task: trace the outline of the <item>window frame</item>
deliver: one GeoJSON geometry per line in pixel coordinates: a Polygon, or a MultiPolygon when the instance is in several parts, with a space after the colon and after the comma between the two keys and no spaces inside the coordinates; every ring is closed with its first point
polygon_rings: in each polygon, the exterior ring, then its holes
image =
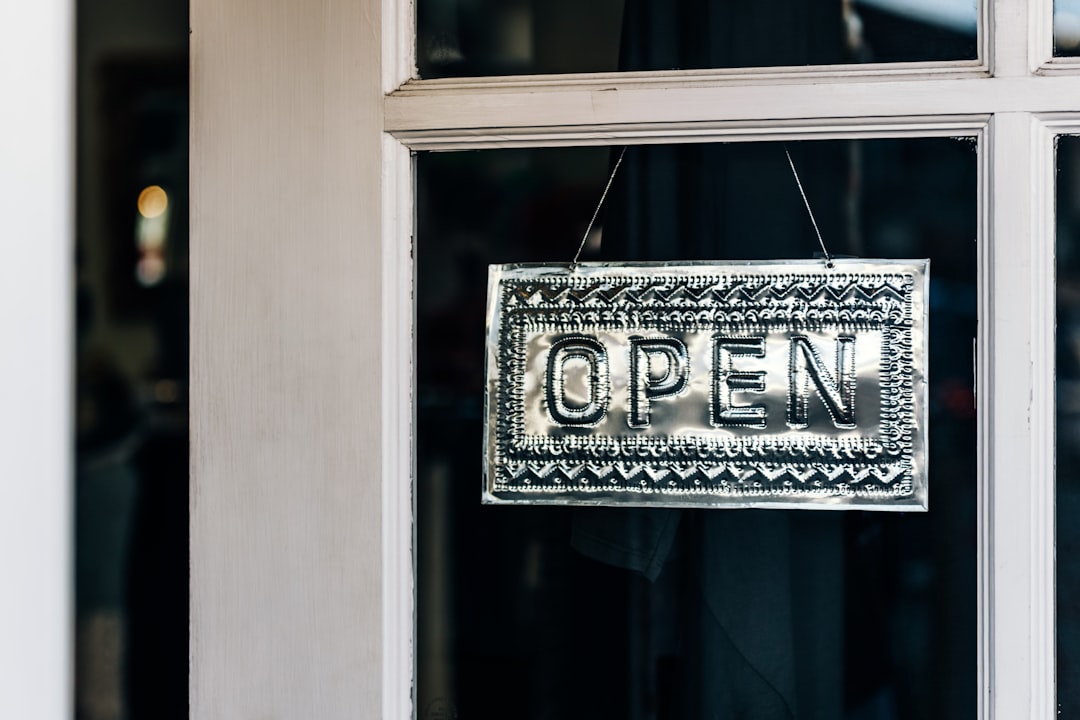
{"type": "MultiPolygon", "coordinates": [[[[385,129],[401,149],[447,151],[514,147],[881,138],[971,135],[977,139],[979,161],[979,334],[975,350],[979,397],[979,717],[1054,718],[1053,591],[1053,219],[1053,154],[1049,152],[1050,118],[1080,108],[1072,98],[1080,97],[1080,64],[1069,68],[1052,57],[1052,28],[1042,21],[1052,0],[980,2],[980,60],[967,62],[704,71],[419,80],[410,77],[386,96],[385,129]]],[[[386,692],[405,698],[413,683],[411,659],[387,669],[386,692]]],[[[397,647],[412,647],[412,625],[403,623],[385,640],[397,647]]],[[[411,224],[384,235],[384,250],[389,257],[401,237],[413,236],[411,224]]],[[[385,174],[412,177],[400,153],[392,154],[385,174]]],[[[383,376],[391,386],[412,389],[411,371],[383,376]]],[[[391,293],[401,305],[411,304],[411,283],[391,293]]],[[[400,582],[391,570],[386,583],[400,582]]],[[[395,492],[392,478],[383,493],[395,492]]],[[[400,188],[395,200],[407,203],[400,188]]]]}

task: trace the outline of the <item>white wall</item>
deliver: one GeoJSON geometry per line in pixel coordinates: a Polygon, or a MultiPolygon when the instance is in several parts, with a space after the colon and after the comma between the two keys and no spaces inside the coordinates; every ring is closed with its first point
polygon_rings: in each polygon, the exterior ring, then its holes
{"type": "Polygon", "coordinates": [[[69,0],[0,3],[0,177],[0,589],[0,718],[67,719],[72,716],[71,701],[71,429],[73,160],[73,3],[69,0]]]}

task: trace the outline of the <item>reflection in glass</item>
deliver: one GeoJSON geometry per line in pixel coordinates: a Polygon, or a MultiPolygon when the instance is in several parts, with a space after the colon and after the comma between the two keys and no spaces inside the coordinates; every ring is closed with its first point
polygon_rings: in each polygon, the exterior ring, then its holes
{"type": "MultiPolygon", "coordinates": [[[[571,260],[617,154],[604,147],[421,154],[418,158],[417,320],[417,489],[418,717],[696,719],[705,717],[890,719],[973,718],[976,712],[977,544],[976,441],[971,350],[976,330],[977,158],[973,141],[942,138],[789,144],[830,252],[865,257],[931,258],[929,513],[637,509],[481,506],[485,278],[488,263],[571,260]]],[[[819,248],[780,144],[758,143],[630,147],[582,260],[710,260],[812,257],[819,248]]]]}
{"type": "Polygon", "coordinates": [[[1057,681],[1059,716],[1070,717],[1080,714],[1080,528],[1074,520],[1080,515],[1080,475],[1074,470],[1080,460],[1080,137],[1061,137],[1058,142],[1057,161],[1056,328],[1056,585],[1057,681]]]}
{"type": "Polygon", "coordinates": [[[1080,0],[1054,0],[1053,26],[1054,38],[1054,56],[1080,56],[1080,0]]]}
{"type": "Polygon", "coordinates": [[[569,0],[417,0],[417,64],[422,78],[527,74],[791,66],[879,62],[971,60],[977,58],[978,0],[777,0],[773,2],[741,2],[734,0],[594,0],[585,3],[569,0]]]}
{"type": "Polygon", "coordinates": [[[99,0],[77,2],[77,201],[75,273],[75,336],[76,362],[74,502],[74,716],[80,720],[179,720],[188,718],[189,611],[188,496],[188,368],[189,9],[187,0],[162,0],[119,7],[99,0]]]}

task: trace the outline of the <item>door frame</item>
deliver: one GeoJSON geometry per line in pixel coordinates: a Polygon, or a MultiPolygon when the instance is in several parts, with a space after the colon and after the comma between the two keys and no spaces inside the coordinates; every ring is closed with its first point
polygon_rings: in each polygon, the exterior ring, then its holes
{"type": "Polygon", "coordinates": [[[1053,411],[1054,301],[1053,138],[1080,129],[1080,64],[1050,57],[1050,0],[998,0],[981,6],[980,60],[974,62],[434,80],[414,80],[413,7],[405,0],[266,0],[194,0],[192,4],[192,716],[248,716],[260,712],[289,717],[411,717],[414,673],[413,153],[501,147],[936,136],[975,136],[979,154],[979,335],[974,349],[979,403],[979,717],[1054,719],[1053,411]]]}

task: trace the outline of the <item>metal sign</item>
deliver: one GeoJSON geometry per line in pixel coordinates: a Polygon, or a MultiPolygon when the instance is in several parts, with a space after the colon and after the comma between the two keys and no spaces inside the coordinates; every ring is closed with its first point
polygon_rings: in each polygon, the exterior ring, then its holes
{"type": "Polygon", "coordinates": [[[501,265],[489,268],[484,502],[606,505],[842,508],[926,510],[926,389],[928,260],[835,260],[831,269],[821,261],[794,261],[662,264],[501,265]]]}

